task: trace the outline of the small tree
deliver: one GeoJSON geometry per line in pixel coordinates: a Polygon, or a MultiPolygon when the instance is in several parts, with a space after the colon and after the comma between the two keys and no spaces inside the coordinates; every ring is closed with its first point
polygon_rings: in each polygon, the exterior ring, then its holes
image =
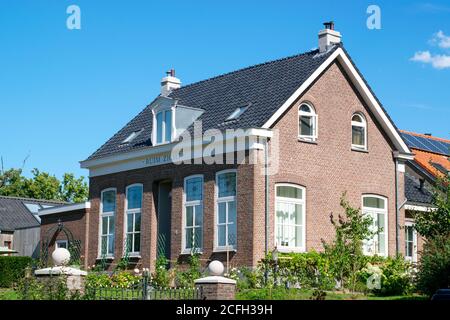
{"type": "Polygon", "coordinates": [[[330,268],[337,282],[343,287],[347,287],[354,291],[356,286],[358,276],[357,272],[364,267],[365,263],[364,255],[362,250],[364,241],[369,239],[377,232],[371,231],[373,220],[370,216],[363,215],[360,209],[352,208],[346,198],[345,192],[341,198],[340,204],[345,212],[345,216],[338,215],[337,221],[331,212],[330,219],[335,231],[335,239],[330,243],[326,243],[322,238],[322,243],[324,248],[325,254],[328,258],[330,262],[330,268]]]}
{"type": "Polygon", "coordinates": [[[437,237],[445,237],[450,234],[450,177],[442,177],[438,179],[434,188],[432,204],[436,207],[426,212],[416,213],[414,217],[415,219],[415,228],[420,235],[427,239],[431,239],[437,237]]]}
{"type": "Polygon", "coordinates": [[[425,213],[419,213],[415,214],[415,230],[426,239],[421,255],[417,277],[417,287],[422,292],[431,295],[439,288],[450,288],[450,181],[449,177],[443,177],[438,179],[434,189],[433,203],[436,208],[425,213]]]}

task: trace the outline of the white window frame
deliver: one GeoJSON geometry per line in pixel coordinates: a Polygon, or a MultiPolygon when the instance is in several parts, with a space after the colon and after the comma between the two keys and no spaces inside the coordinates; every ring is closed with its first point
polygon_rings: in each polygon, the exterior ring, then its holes
{"type": "MultiPolygon", "coordinates": [[[[142,247],[142,208],[144,199],[143,184],[139,183],[135,183],[126,187],[125,201],[124,230],[124,244],[127,245],[127,238],[128,234],[133,234],[132,241],[132,249],[134,249],[134,234],[139,233],[140,240],[140,247],[142,247]],[[141,196],[141,208],[128,209],[128,190],[133,187],[141,187],[142,191],[141,196]],[[135,231],[135,225],[133,225],[133,231],[128,233],[128,214],[133,214],[133,224],[135,224],[135,214],[138,213],[141,215],[141,222],[140,231],[135,231]]],[[[141,250],[137,251],[130,251],[129,254],[131,256],[135,256],[139,257],[141,250]]],[[[125,252],[125,246],[122,251],[125,252]]]]}
{"type": "Polygon", "coordinates": [[[413,255],[411,256],[407,256],[406,245],[407,240],[406,237],[406,232],[405,233],[405,259],[414,263],[418,261],[417,250],[417,233],[414,227],[414,225],[415,225],[413,221],[408,219],[409,220],[405,220],[405,232],[406,230],[406,227],[412,227],[413,229],[413,237],[412,241],[413,249],[413,255]]]}
{"type": "MultiPolygon", "coordinates": [[[[100,258],[103,256],[102,251],[102,239],[103,233],[102,235],[103,223],[103,217],[114,217],[114,223],[116,223],[117,200],[117,189],[115,188],[106,188],[108,189],[103,189],[101,192],[100,203],[99,226],[98,257],[100,258]],[[114,191],[115,193],[115,200],[116,204],[115,206],[116,210],[114,211],[107,212],[103,212],[103,194],[109,191],[114,191]]],[[[105,256],[107,258],[114,258],[115,244],[114,242],[113,249],[113,253],[109,253],[107,252],[105,256]]],[[[108,232],[107,236],[107,243],[106,247],[108,252],[109,244],[109,235],[110,235],[108,232]]],[[[113,240],[115,243],[116,234],[115,236],[116,228],[114,228],[113,240]]],[[[111,219],[108,219],[108,224],[110,220],[111,219]]],[[[108,231],[109,233],[109,225],[108,227],[108,231]]]]}
{"type": "Polygon", "coordinates": [[[368,137],[367,128],[367,122],[366,118],[362,113],[358,112],[352,114],[351,121],[351,147],[353,150],[366,151],[368,150],[367,145],[368,147],[367,135],[368,137]],[[353,128],[354,126],[358,127],[362,127],[364,130],[364,145],[361,145],[353,144],[353,128]],[[354,116],[358,116],[361,118],[362,122],[353,121],[353,117],[356,117],[354,116]]]}
{"type": "Polygon", "coordinates": [[[318,116],[316,111],[314,107],[310,103],[306,102],[303,102],[299,105],[298,110],[297,124],[298,130],[298,139],[302,141],[313,142],[317,141],[318,137],[318,116]],[[300,120],[301,116],[305,116],[312,117],[313,124],[312,128],[313,132],[313,135],[302,135],[301,132],[301,124],[300,120]],[[312,112],[308,112],[302,111],[300,110],[303,105],[305,105],[309,107],[311,111],[312,112]]]}
{"type": "Polygon", "coordinates": [[[214,238],[214,252],[237,251],[238,229],[238,205],[237,201],[238,187],[238,177],[236,169],[229,169],[216,172],[215,183],[215,201],[214,238]],[[235,201],[236,207],[236,240],[234,245],[228,245],[228,225],[231,225],[228,221],[228,206],[226,206],[226,223],[219,224],[219,203],[226,203],[235,201]],[[236,195],[234,196],[221,197],[221,198],[218,197],[219,191],[218,179],[220,175],[231,172],[235,173],[236,179],[236,195]],[[219,233],[218,235],[219,225],[227,225],[226,226],[226,233],[225,237],[227,245],[223,246],[219,246],[219,233]]]}
{"type": "Polygon", "coordinates": [[[62,248],[64,248],[68,250],[69,248],[68,244],[68,240],[56,240],[55,243],[55,249],[62,248]],[[64,243],[65,245],[65,247],[61,247],[60,244],[61,244],[64,243]]]}
{"type": "MultiPolygon", "coordinates": [[[[375,255],[384,257],[388,257],[389,247],[388,236],[389,232],[388,225],[389,227],[388,218],[389,213],[388,206],[388,198],[386,197],[374,194],[364,194],[361,198],[362,208],[362,212],[364,215],[367,214],[367,211],[370,211],[370,213],[376,213],[376,214],[380,213],[384,214],[385,219],[384,220],[384,224],[382,232],[384,233],[385,247],[384,254],[368,252],[366,242],[363,246],[363,251],[365,255],[371,256],[375,255]],[[364,207],[364,198],[377,198],[383,200],[385,204],[385,209],[381,209],[370,207],[364,207]]],[[[372,240],[373,242],[373,247],[378,248],[378,238],[378,234],[376,234],[372,240]]],[[[374,219],[373,215],[371,219],[374,219]]]]}
{"type": "Polygon", "coordinates": [[[170,143],[174,140],[175,136],[175,132],[176,128],[175,123],[175,109],[176,108],[173,107],[169,108],[159,108],[152,110],[153,116],[153,132],[152,143],[154,146],[157,145],[161,145],[170,143]],[[165,113],[170,111],[171,113],[171,132],[170,141],[166,141],[166,128],[165,113]],[[158,136],[158,132],[157,115],[159,114],[162,113],[162,141],[160,142],[157,141],[158,136]]]}
{"type": "Polygon", "coordinates": [[[274,233],[274,242],[276,247],[278,251],[283,252],[306,252],[306,188],[300,185],[289,183],[275,183],[274,204],[274,218],[275,222],[274,224],[275,228],[274,233]],[[282,246],[277,243],[277,234],[278,230],[277,225],[277,212],[276,214],[277,202],[278,200],[302,205],[302,212],[301,212],[303,224],[302,241],[303,245],[299,247],[295,246],[282,246]],[[284,186],[293,187],[302,190],[302,199],[298,199],[282,197],[277,196],[277,187],[281,187],[284,186]]]}
{"type": "Polygon", "coordinates": [[[183,205],[182,226],[183,224],[182,233],[182,254],[191,254],[195,249],[195,253],[202,253],[203,249],[203,236],[204,206],[203,201],[204,203],[204,176],[201,174],[195,174],[197,175],[192,175],[184,178],[183,199],[183,205]],[[187,181],[194,178],[201,178],[202,195],[202,199],[200,200],[187,201],[187,181]],[[199,228],[201,229],[202,237],[202,242],[199,247],[195,248],[186,248],[186,228],[193,228],[191,229],[199,228]],[[199,226],[195,225],[195,217],[197,213],[194,208],[194,212],[193,219],[194,219],[192,227],[187,227],[187,210],[186,210],[188,206],[201,206],[202,223],[203,224],[199,226]]]}

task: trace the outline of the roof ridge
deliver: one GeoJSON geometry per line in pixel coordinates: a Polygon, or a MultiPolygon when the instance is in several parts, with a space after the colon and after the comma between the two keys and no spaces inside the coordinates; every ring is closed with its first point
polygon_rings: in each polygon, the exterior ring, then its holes
{"type": "Polygon", "coordinates": [[[278,62],[295,58],[306,55],[315,53],[319,53],[319,49],[316,49],[308,51],[302,53],[291,55],[286,57],[280,58],[274,60],[270,60],[265,62],[256,64],[238,69],[233,71],[227,72],[202,80],[188,84],[172,91],[169,96],[171,96],[173,92],[174,93],[175,93],[179,90],[210,81],[223,77],[227,76],[246,70],[250,70],[250,69],[278,62]]]}
{"type": "Polygon", "coordinates": [[[33,198],[20,197],[12,196],[8,196],[0,195],[0,198],[3,199],[19,200],[26,201],[32,201],[46,203],[52,203],[65,204],[69,204],[69,202],[58,200],[37,199],[33,198]]]}
{"type": "Polygon", "coordinates": [[[407,134],[424,138],[432,140],[440,141],[442,142],[449,143],[450,145],[450,140],[443,138],[432,136],[427,135],[414,132],[404,130],[400,130],[400,132],[407,134]]]}

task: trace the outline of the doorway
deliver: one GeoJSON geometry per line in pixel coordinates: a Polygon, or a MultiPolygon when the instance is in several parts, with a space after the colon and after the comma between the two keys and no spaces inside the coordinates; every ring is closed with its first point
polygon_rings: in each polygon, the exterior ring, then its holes
{"type": "Polygon", "coordinates": [[[158,223],[157,228],[157,257],[164,256],[168,259],[170,259],[171,230],[171,214],[172,192],[172,181],[162,181],[158,183],[158,192],[157,215],[157,219],[158,223]]]}

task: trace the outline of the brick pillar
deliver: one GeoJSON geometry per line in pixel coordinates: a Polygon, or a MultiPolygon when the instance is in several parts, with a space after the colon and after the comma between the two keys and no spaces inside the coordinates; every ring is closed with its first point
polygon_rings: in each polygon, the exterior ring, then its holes
{"type": "Polygon", "coordinates": [[[234,300],[236,291],[236,281],[231,279],[220,276],[207,276],[209,277],[202,278],[195,280],[195,284],[196,288],[201,288],[202,292],[203,298],[207,300],[234,300]]]}

